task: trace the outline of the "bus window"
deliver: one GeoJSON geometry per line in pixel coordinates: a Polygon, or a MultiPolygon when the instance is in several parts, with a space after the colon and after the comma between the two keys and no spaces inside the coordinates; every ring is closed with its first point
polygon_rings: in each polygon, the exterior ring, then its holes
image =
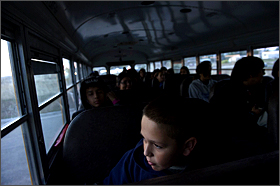
{"type": "MultiPolygon", "coordinates": [[[[24,122],[6,135],[1,137],[1,185],[28,185],[32,184],[29,172],[25,146],[24,144],[23,137],[22,126],[28,123],[24,122]]],[[[18,96],[17,85],[19,85],[15,77],[15,72],[14,65],[13,50],[11,42],[1,39],[1,131],[6,128],[13,125],[22,115],[20,107],[20,101],[18,96]]]]}
{"type": "Polygon", "coordinates": [[[196,62],[196,57],[186,57],[188,58],[184,58],[184,66],[185,66],[189,68],[190,74],[195,74],[196,72],[196,65],[197,67],[196,62]]]}
{"type": "Polygon", "coordinates": [[[64,124],[64,119],[62,107],[63,103],[62,102],[62,98],[60,97],[54,101],[46,107],[40,111],[40,115],[41,119],[43,132],[46,150],[48,152],[62,128],[64,124]]]}
{"type": "Polygon", "coordinates": [[[155,69],[160,69],[161,67],[161,62],[159,61],[157,62],[155,62],[155,69]]]}
{"type": "Polygon", "coordinates": [[[201,56],[199,57],[200,61],[200,63],[204,61],[210,61],[212,64],[212,69],[211,73],[212,75],[217,74],[217,67],[216,54],[209,54],[211,55],[207,55],[201,56]]]}
{"type": "Polygon", "coordinates": [[[163,68],[164,67],[166,67],[168,69],[172,68],[172,65],[171,60],[164,60],[166,61],[162,61],[163,68]]]}
{"type": "Polygon", "coordinates": [[[72,79],[72,75],[70,67],[70,61],[67,59],[63,58],[63,60],[64,73],[66,85],[67,88],[73,84],[72,79]]]}
{"type": "Polygon", "coordinates": [[[149,72],[153,72],[154,70],[154,66],[153,62],[150,62],[149,66],[150,64],[149,68],[150,66],[149,71],[149,72]]]}
{"type": "Polygon", "coordinates": [[[95,67],[94,66],[93,71],[97,71],[99,74],[100,75],[106,75],[107,73],[107,71],[105,67],[95,67]]]}
{"type": "Polygon", "coordinates": [[[15,81],[15,79],[12,72],[11,65],[11,61],[14,59],[11,59],[12,55],[9,52],[8,46],[11,47],[11,43],[7,41],[1,39],[1,129],[11,122],[12,122],[16,120],[21,116],[20,111],[20,103],[17,98],[15,90],[16,90],[15,86],[16,86],[14,79],[15,81]]]}
{"type": "MultiPolygon", "coordinates": [[[[39,75],[34,75],[36,90],[38,101],[38,105],[40,105],[51,98],[59,93],[60,93],[59,82],[58,75],[56,74],[37,74],[39,75]]],[[[34,60],[33,58],[32,60],[34,60]]]]}
{"type": "MultiPolygon", "coordinates": [[[[75,95],[74,87],[72,88],[67,91],[67,95],[69,107],[70,117],[71,117],[73,113],[77,111],[78,107],[76,106],[75,95]]],[[[76,90],[79,92],[79,89],[76,90]]]]}
{"type": "Polygon", "coordinates": [[[180,68],[181,70],[182,65],[181,61],[174,61],[173,64],[173,69],[175,74],[179,74],[180,72],[180,68]]]}
{"type": "Polygon", "coordinates": [[[253,51],[253,55],[260,58],[264,61],[265,67],[264,66],[265,72],[265,76],[269,76],[273,77],[271,73],[272,73],[272,69],[275,62],[279,57],[279,48],[277,45],[276,47],[272,47],[262,48],[254,49],[253,51]]]}
{"type": "Polygon", "coordinates": [[[136,64],[134,68],[136,69],[134,70],[140,71],[141,67],[142,68],[146,69],[144,70],[147,71],[147,64],[136,64]]]}
{"type": "Polygon", "coordinates": [[[118,75],[122,72],[124,67],[125,67],[127,71],[128,70],[132,67],[129,65],[122,65],[118,66],[111,66],[110,69],[110,74],[118,75]]]}
{"type": "Polygon", "coordinates": [[[232,70],[236,62],[240,59],[247,56],[247,51],[245,50],[241,51],[239,51],[231,52],[221,53],[221,74],[226,74],[231,75],[232,70]]]}
{"type": "Polygon", "coordinates": [[[84,79],[83,68],[83,66],[80,62],[79,66],[80,74],[80,80],[84,79]]]}
{"type": "MultiPolygon", "coordinates": [[[[1,139],[1,185],[32,185],[30,176],[29,171],[28,165],[23,138],[22,128],[23,127],[19,126],[18,127],[1,139]]],[[[21,124],[26,126],[26,123],[21,124]]],[[[4,45],[1,45],[1,50],[3,46],[4,45]]],[[[1,124],[2,126],[2,121],[1,124]]]]}
{"type": "Polygon", "coordinates": [[[77,83],[79,81],[78,68],[77,64],[78,66],[77,62],[74,62],[74,72],[75,70],[74,74],[76,78],[75,77],[77,83]]]}

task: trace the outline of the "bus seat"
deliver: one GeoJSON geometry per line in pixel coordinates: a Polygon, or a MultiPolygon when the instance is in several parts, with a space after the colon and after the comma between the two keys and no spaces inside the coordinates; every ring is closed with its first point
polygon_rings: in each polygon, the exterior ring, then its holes
{"type": "Polygon", "coordinates": [[[279,91],[274,91],[272,95],[269,97],[268,102],[268,111],[267,109],[268,117],[267,124],[269,139],[271,143],[273,148],[275,148],[279,149],[279,91]]]}
{"type": "Polygon", "coordinates": [[[195,170],[178,174],[149,179],[140,181],[141,182],[129,183],[132,185],[250,185],[279,185],[279,150],[271,152],[234,161],[195,170]]]}
{"type": "Polygon", "coordinates": [[[184,97],[189,97],[189,95],[188,90],[189,86],[193,80],[194,77],[193,76],[189,76],[185,78],[180,85],[180,95],[184,97]]]}
{"type": "Polygon", "coordinates": [[[209,101],[213,96],[213,95],[219,91],[220,91],[221,87],[222,87],[226,84],[230,82],[230,79],[224,79],[217,82],[217,83],[213,85],[213,86],[210,90],[209,97],[209,101]]]}
{"type": "Polygon", "coordinates": [[[220,81],[225,79],[229,79],[231,77],[227,74],[214,74],[216,75],[211,75],[211,78],[215,80],[220,81]]]}
{"type": "Polygon", "coordinates": [[[110,74],[106,75],[102,75],[98,77],[103,80],[106,85],[112,89],[114,89],[116,86],[116,82],[117,82],[116,80],[117,76],[113,74],[110,74]]]}
{"type": "Polygon", "coordinates": [[[78,115],[71,122],[66,133],[63,145],[63,161],[66,177],[65,184],[92,184],[104,179],[121,158],[126,151],[134,147],[141,138],[142,138],[140,134],[142,113],[143,106],[114,106],[110,107],[107,107],[96,109],[87,110],[78,115]]]}

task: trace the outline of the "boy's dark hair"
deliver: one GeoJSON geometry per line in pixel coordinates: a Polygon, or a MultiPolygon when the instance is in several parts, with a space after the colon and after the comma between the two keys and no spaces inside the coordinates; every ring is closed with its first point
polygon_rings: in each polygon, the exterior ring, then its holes
{"type": "Polygon", "coordinates": [[[237,83],[242,83],[242,82],[247,80],[250,76],[251,74],[254,78],[264,67],[264,63],[263,60],[257,57],[251,56],[247,56],[249,57],[244,57],[240,59],[236,62],[231,74],[231,80],[237,83]]]}
{"type": "Polygon", "coordinates": [[[158,124],[162,129],[166,131],[169,137],[176,140],[178,144],[184,143],[188,139],[191,137],[196,137],[198,141],[205,135],[206,128],[210,121],[209,112],[210,114],[209,104],[202,100],[194,98],[186,98],[179,96],[162,95],[149,103],[143,110],[143,114],[151,120],[158,124]]]}
{"type": "Polygon", "coordinates": [[[209,61],[204,61],[200,63],[199,63],[196,69],[196,72],[199,76],[199,74],[203,74],[203,76],[206,76],[211,75],[211,70],[209,70],[209,67],[211,67],[211,62],[209,61]]]}
{"type": "Polygon", "coordinates": [[[187,74],[190,74],[189,68],[185,66],[182,66],[181,69],[185,69],[187,72],[187,74]]]}
{"type": "Polygon", "coordinates": [[[91,87],[98,87],[102,89],[105,93],[106,94],[109,90],[107,86],[105,84],[103,80],[99,78],[91,77],[92,78],[88,78],[84,80],[81,84],[80,91],[81,100],[83,105],[85,109],[89,109],[93,107],[88,103],[86,93],[86,89],[90,88],[91,87]]]}
{"type": "Polygon", "coordinates": [[[132,80],[131,74],[130,74],[126,72],[121,72],[117,77],[117,82],[119,86],[120,84],[120,83],[123,78],[128,77],[132,80]]]}

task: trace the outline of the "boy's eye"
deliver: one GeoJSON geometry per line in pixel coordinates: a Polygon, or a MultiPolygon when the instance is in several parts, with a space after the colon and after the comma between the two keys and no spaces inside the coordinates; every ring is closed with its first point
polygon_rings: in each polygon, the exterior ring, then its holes
{"type": "Polygon", "coordinates": [[[162,147],[156,144],[154,144],[155,147],[159,149],[163,148],[162,147]]]}

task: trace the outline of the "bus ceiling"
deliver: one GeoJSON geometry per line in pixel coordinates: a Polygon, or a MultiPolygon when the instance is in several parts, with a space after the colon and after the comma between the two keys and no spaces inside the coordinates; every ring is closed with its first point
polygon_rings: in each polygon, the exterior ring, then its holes
{"type": "Polygon", "coordinates": [[[70,52],[75,53],[81,58],[95,66],[105,65],[108,62],[119,62],[120,57],[123,61],[129,61],[133,60],[137,63],[151,61],[175,58],[179,56],[187,56],[199,54],[205,54],[209,52],[225,50],[239,50],[244,47],[248,47],[248,43],[257,45],[265,43],[279,45],[279,1],[154,1],[145,2],[137,1],[29,1],[5,1],[0,4],[2,4],[2,10],[13,17],[24,20],[29,19],[26,24],[39,32],[48,33],[49,37],[57,40],[70,52]]]}

